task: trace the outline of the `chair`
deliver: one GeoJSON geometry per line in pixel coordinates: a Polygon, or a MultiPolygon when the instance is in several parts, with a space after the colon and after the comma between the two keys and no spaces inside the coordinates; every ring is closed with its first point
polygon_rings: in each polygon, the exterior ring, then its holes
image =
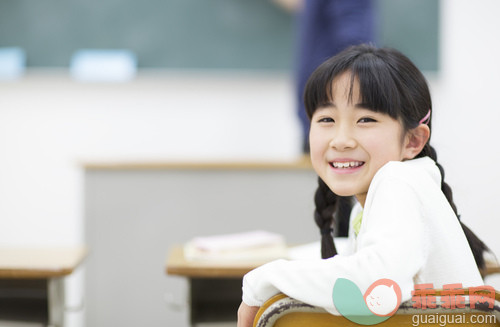
{"type": "MultiPolygon", "coordinates": [[[[500,326],[500,293],[495,290],[495,296],[494,307],[491,309],[471,309],[469,302],[469,293],[466,288],[464,295],[466,299],[465,304],[465,308],[452,310],[444,308],[441,303],[436,302],[436,308],[418,309],[413,308],[413,302],[409,301],[402,303],[396,313],[391,317],[383,322],[376,324],[376,326],[444,326],[442,322],[448,322],[447,325],[460,326],[472,326],[474,321],[483,327],[488,326],[500,326]]],[[[354,327],[360,325],[350,321],[347,318],[330,314],[323,309],[309,305],[291,298],[283,294],[278,294],[270,299],[261,307],[256,316],[254,323],[254,327],[294,327],[303,326],[330,327],[341,326],[354,327]]],[[[435,289],[435,295],[440,297],[441,291],[435,289]]]]}
{"type": "MultiPolygon", "coordinates": [[[[464,289],[465,308],[449,310],[442,306],[442,302],[436,300],[436,308],[417,309],[413,307],[413,302],[409,301],[402,303],[394,315],[385,321],[376,324],[376,326],[442,326],[446,325],[461,326],[472,326],[472,318],[483,327],[488,326],[495,326],[500,327],[500,294],[498,290],[494,290],[494,301],[493,308],[485,309],[471,308],[470,303],[469,289],[464,289]],[[443,320],[449,322],[453,315],[462,317],[463,323],[456,322],[443,324],[443,320]],[[413,316],[418,316],[419,321],[415,321],[413,316]],[[440,321],[435,321],[439,317],[440,321]],[[436,322],[431,323],[432,319],[436,322]]],[[[256,315],[253,326],[258,327],[296,327],[303,326],[327,327],[343,326],[350,327],[361,326],[344,317],[330,314],[324,309],[307,304],[291,298],[284,294],[278,294],[265,302],[256,315]]],[[[489,275],[500,273],[500,266],[496,260],[487,260],[485,269],[480,272],[483,278],[489,275]]],[[[440,298],[442,290],[434,290],[434,295],[440,298]]]]}

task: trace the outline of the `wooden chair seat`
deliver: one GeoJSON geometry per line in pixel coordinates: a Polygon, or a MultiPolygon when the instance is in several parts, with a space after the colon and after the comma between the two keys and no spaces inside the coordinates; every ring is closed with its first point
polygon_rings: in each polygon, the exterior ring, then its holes
{"type": "MultiPolygon", "coordinates": [[[[374,326],[416,326],[415,315],[418,315],[419,322],[418,326],[443,326],[443,321],[451,322],[453,318],[454,323],[449,323],[446,325],[461,326],[471,326],[473,321],[478,323],[481,327],[490,326],[500,326],[500,294],[495,291],[495,301],[493,309],[480,310],[470,308],[468,290],[466,290],[465,299],[465,308],[461,309],[448,309],[444,308],[437,302],[436,308],[417,309],[413,308],[413,302],[409,301],[402,303],[395,315],[383,322],[374,326]],[[447,315],[446,321],[442,316],[447,315]],[[463,321],[463,323],[456,322],[458,320],[463,321]]],[[[260,309],[254,321],[254,327],[299,327],[308,326],[327,327],[343,326],[352,327],[360,325],[350,321],[346,317],[333,315],[321,308],[315,307],[296,300],[283,294],[278,294],[266,302],[260,309]]],[[[440,290],[436,290],[436,296],[440,296],[440,290]]]]}

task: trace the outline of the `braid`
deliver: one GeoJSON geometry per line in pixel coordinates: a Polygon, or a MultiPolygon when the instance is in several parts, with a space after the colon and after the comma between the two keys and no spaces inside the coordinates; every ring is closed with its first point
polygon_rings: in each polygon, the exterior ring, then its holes
{"type": "Polygon", "coordinates": [[[443,167],[438,163],[437,158],[437,154],[434,148],[427,143],[424,148],[421,154],[428,156],[435,161],[436,164],[439,169],[441,176],[441,189],[458,219],[460,223],[465,235],[473,254],[474,258],[479,269],[482,270],[485,268],[485,263],[483,253],[490,250],[468,227],[460,221],[460,216],[458,212],[457,208],[453,200],[453,196],[451,188],[444,180],[445,175],[443,167]]]}
{"type": "Polygon", "coordinates": [[[335,215],[334,224],[335,225],[334,236],[343,237],[347,237],[349,230],[349,225],[350,217],[353,205],[352,197],[348,197],[338,196],[339,199],[335,215]]]}
{"type": "Polygon", "coordinates": [[[318,187],[314,196],[316,208],[314,214],[315,221],[321,232],[321,254],[323,259],[330,258],[337,254],[333,239],[333,214],[336,208],[337,201],[337,197],[324,182],[321,178],[318,178],[318,187]]]}
{"type": "Polygon", "coordinates": [[[349,225],[349,220],[350,212],[352,208],[351,197],[343,197],[335,195],[322,179],[318,177],[318,187],[315,194],[315,202],[316,208],[314,214],[315,221],[320,230],[321,236],[321,250],[322,258],[324,259],[332,257],[337,254],[337,252],[333,238],[334,233],[339,236],[347,236],[349,225]],[[337,219],[334,220],[334,212],[337,219]],[[334,223],[335,225],[335,232],[334,229],[334,223]]]}

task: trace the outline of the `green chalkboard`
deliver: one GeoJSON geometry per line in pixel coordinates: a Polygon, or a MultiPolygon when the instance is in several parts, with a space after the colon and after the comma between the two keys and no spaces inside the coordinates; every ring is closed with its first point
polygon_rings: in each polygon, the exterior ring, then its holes
{"type": "MultiPolygon", "coordinates": [[[[49,0],[0,0],[0,47],[15,46],[23,48],[27,55],[27,65],[33,67],[67,67],[74,52],[81,48],[130,49],[137,55],[139,67],[225,69],[255,69],[290,70],[293,66],[295,42],[294,15],[286,12],[269,0],[49,0]]],[[[397,47],[411,57],[423,70],[437,70],[438,0],[377,0],[378,44],[397,47]]]]}
{"type": "Polygon", "coordinates": [[[0,5],[0,46],[19,46],[27,50],[29,66],[67,66],[74,51],[81,48],[127,48],[137,53],[139,67],[214,68],[234,68],[285,69],[290,68],[293,39],[293,17],[268,0],[61,0],[1,0],[0,5]]]}
{"type": "Polygon", "coordinates": [[[396,48],[406,54],[421,69],[427,71],[437,71],[439,67],[439,0],[378,0],[377,5],[378,24],[377,28],[378,40],[378,44],[382,46],[388,46],[396,48]]]}

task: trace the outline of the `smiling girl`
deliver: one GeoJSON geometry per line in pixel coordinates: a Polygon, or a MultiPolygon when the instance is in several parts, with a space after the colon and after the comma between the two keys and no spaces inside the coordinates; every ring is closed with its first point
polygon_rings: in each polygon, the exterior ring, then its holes
{"type": "Polygon", "coordinates": [[[444,181],[444,169],[437,163],[436,152],[430,145],[432,103],[425,78],[409,59],[396,50],[361,45],[349,48],[322,64],[311,76],[306,86],[304,98],[307,113],[311,121],[310,136],[310,150],[312,165],[319,177],[319,185],[315,197],[316,208],[315,219],[322,236],[322,260],[278,260],[262,266],[245,275],[243,282],[243,301],[238,312],[238,327],[251,326],[258,308],[270,297],[280,292],[303,302],[324,308],[331,313],[338,314],[332,299],[333,286],[338,278],[345,278],[355,283],[363,294],[374,281],[383,278],[394,280],[401,288],[403,301],[410,300],[414,284],[431,283],[437,288],[449,283],[462,283],[463,287],[484,285],[479,271],[484,265],[483,253],[487,248],[459,219],[450,188],[444,181]],[[347,205],[350,210],[353,202],[349,230],[349,249],[338,255],[333,240],[334,217],[341,220],[341,209],[347,205]]]}

